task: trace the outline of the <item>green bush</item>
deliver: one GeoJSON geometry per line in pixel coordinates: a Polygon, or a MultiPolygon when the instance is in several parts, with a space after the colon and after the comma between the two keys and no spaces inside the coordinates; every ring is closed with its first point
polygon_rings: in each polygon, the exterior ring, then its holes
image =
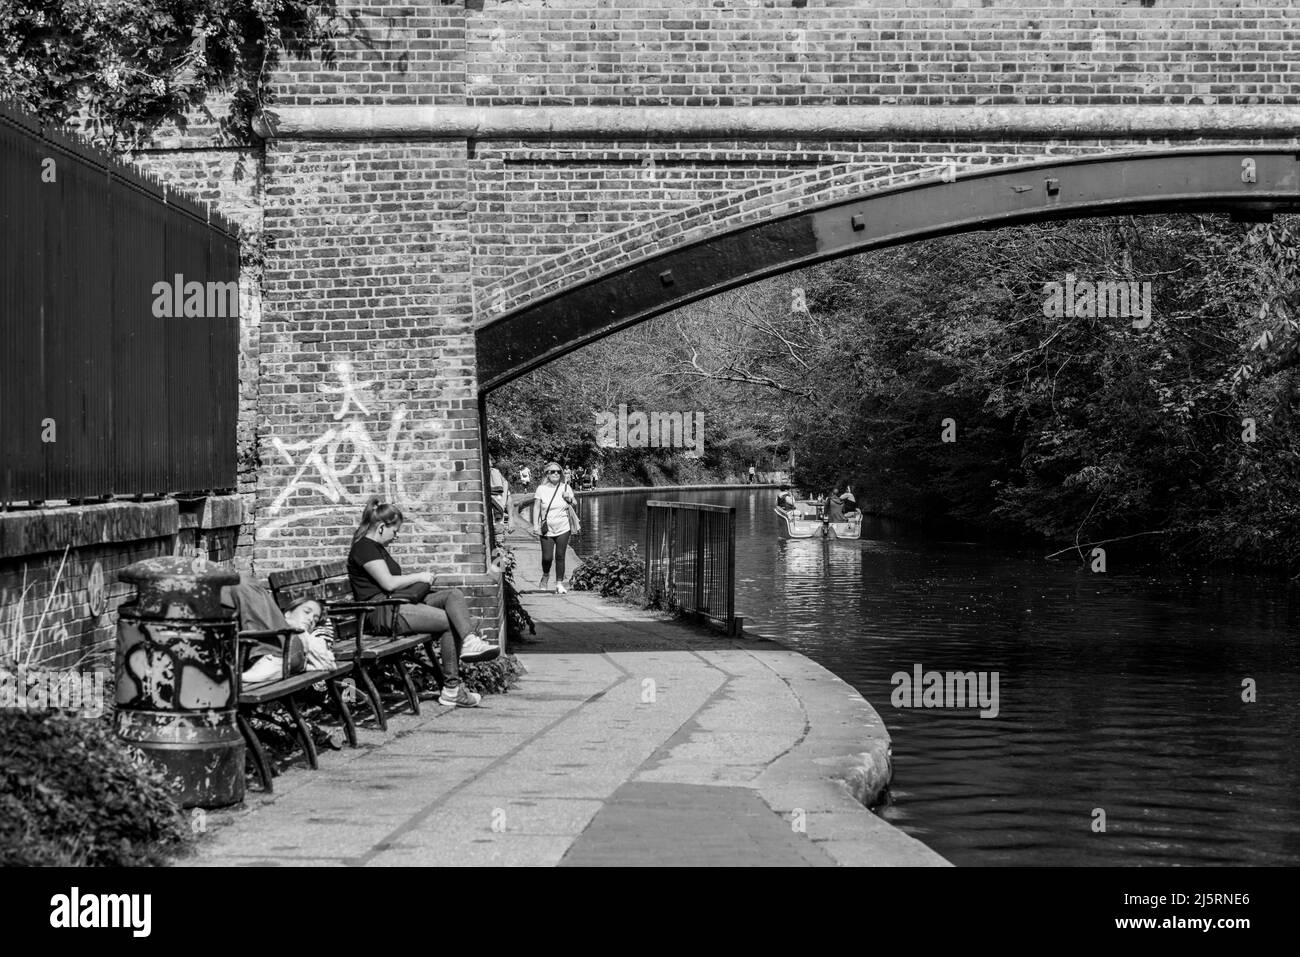
{"type": "Polygon", "coordinates": [[[662,611],[673,617],[679,617],[683,615],[683,611],[675,591],[670,591],[660,588],[656,588],[648,595],[643,597],[643,606],[648,609],[662,611]]]}
{"type": "Polygon", "coordinates": [[[534,621],[521,603],[514,585],[514,574],[516,563],[513,548],[503,544],[497,546],[493,552],[493,562],[500,569],[505,604],[507,640],[511,642],[524,640],[525,628],[530,635],[536,634],[534,621]]]}
{"type": "Polygon", "coordinates": [[[462,682],[469,691],[485,694],[507,693],[525,671],[522,665],[514,655],[507,655],[485,662],[462,662],[459,667],[459,672],[462,682]]]}
{"type": "Polygon", "coordinates": [[[0,710],[0,866],[126,866],[163,864],[186,844],[191,834],[188,823],[166,784],[140,751],[119,742],[106,721],[85,719],[56,712],[0,710]]]}
{"type": "Polygon", "coordinates": [[[632,589],[643,589],[644,564],[635,545],[618,549],[597,552],[583,559],[581,565],[570,577],[570,587],[574,590],[591,590],[604,597],[631,598],[632,589]]]}

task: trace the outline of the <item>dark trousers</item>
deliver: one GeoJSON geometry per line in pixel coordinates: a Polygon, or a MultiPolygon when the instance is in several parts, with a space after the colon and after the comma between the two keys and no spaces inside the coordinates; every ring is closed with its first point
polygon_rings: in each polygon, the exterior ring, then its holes
{"type": "Polygon", "coordinates": [[[565,561],[568,544],[572,533],[567,531],[557,536],[542,536],[540,540],[542,553],[542,573],[544,578],[549,575],[553,560],[555,566],[557,582],[563,582],[565,575],[565,561]]]}

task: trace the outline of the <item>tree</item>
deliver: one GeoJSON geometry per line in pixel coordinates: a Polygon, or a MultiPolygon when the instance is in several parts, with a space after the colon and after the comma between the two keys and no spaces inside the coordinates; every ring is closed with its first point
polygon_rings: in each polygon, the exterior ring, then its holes
{"type": "Polygon", "coordinates": [[[316,49],[328,62],[337,32],[334,1],[285,0],[0,0],[0,87],[46,123],[64,123],[80,117],[90,138],[114,150],[141,145],[156,128],[169,121],[185,129],[188,114],[216,90],[229,95],[228,114],[218,120],[222,134],[236,142],[250,139],[252,118],[272,100],[266,77],[284,49],[306,55],[316,49]]]}

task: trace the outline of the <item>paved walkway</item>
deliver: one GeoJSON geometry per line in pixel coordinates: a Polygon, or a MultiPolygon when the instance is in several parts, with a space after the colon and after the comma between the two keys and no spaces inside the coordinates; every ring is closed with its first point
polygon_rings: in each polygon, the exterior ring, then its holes
{"type": "Polygon", "coordinates": [[[853,689],[808,659],[764,641],[729,641],[582,593],[535,594],[523,599],[538,624],[538,641],[515,648],[528,673],[510,694],[486,696],[480,709],[445,711],[429,700],[422,715],[396,714],[387,733],[363,729],[360,749],[324,753],[316,773],[295,767],[278,778],[272,797],[251,794],[244,810],[211,812],[198,853],[181,865],[699,865],[851,865],[943,864],[938,855],[861,807],[838,777],[873,787],[886,759],[887,737],[877,715],[853,689]]]}

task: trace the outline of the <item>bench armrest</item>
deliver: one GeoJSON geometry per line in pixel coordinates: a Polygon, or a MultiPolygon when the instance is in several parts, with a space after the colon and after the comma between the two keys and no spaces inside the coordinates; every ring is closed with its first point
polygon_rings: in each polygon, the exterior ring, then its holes
{"type": "Polygon", "coordinates": [[[287,644],[287,636],[299,634],[303,631],[295,626],[277,629],[240,631],[237,636],[240,646],[237,662],[241,676],[247,668],[247,654],[252,645],[260,643],[266,639],[275,639],[280,651],[282,666],[281,678],[290,678],[290,656],[287,644]]]}
{"type": "Polygon", "coordinates": [[[248,652],[253,645],[258,644],[258,639],[254,636],[258,633],[241,633],[237,638],[235,669],[235,674],[237,682],[246,669],[248,652]]]}
{"type": "Polygon", "coordinates": [[[405,600],[388,598],[365,602],[358,601],[346,602],[329,602],[329,610],[345,612],[370,611],[385,605],[405,604],[405,600]]]}
{"type": "MultiPolygon", "coordinates": [[[[355,634],[352,640],[355,646],[356,654],[360,656],[364,648],[365,621],[368,613],[372,608],[379,606],[369,603],[342,602],[328,604],[327,614],[332,620],[337,613],[340,617],[352,616],[355,621],[355,634]]],[[[335,625],[335,632],[337,636],[340,631],[339,626],[335,625]]]]}
{"type": "Polygon", "coordinates": [[[266,638],[277,637],[299,633],[300,629],[292,627],[277,629],[261,630],[239,631],[238,636],[240,641],[247,641],[254,642],[266,638]]]}
{"type": "Polygon", "coordinates": [[[386,606],[400,606],[410,603],[402,599],[392,598],[385,598],[369,601],[335,602],[329,603],[329,614],[337,612],[354,615],[355,619],[356,634],[355,641],[358,656],[362,653],[367,630],[367,613],[386,606]]]}

